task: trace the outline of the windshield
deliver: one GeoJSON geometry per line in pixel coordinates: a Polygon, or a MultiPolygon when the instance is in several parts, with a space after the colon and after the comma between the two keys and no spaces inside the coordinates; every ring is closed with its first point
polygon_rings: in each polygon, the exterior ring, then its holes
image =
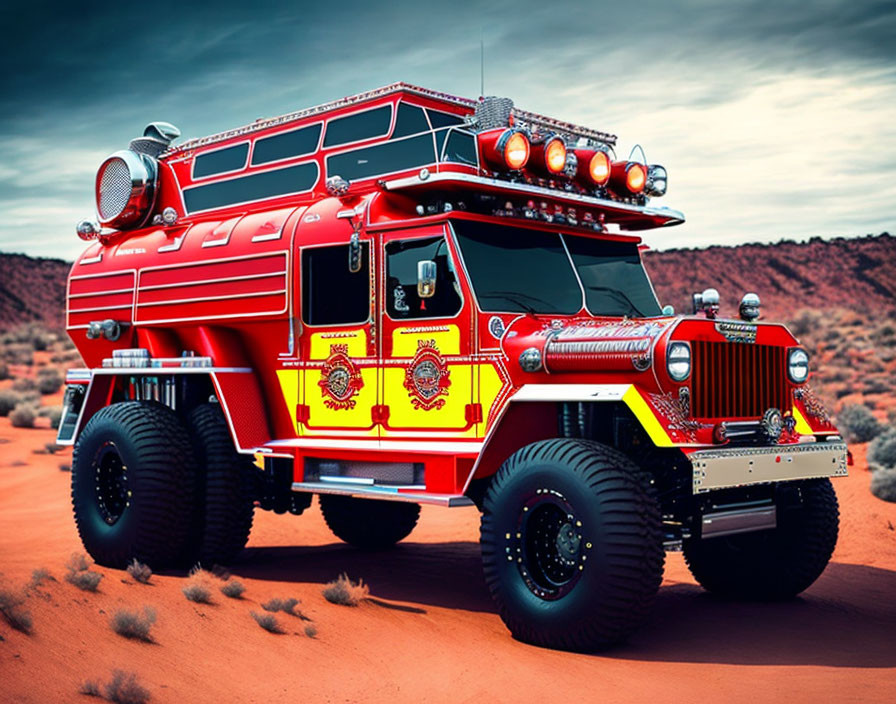
{"type": "Polygon", "coordinates": [[[595,239],[552,232],[461,220],[451,222],[481,310],[485,312],[520,312],[571,315],[581,312],[583,300],[582,283],[588,310],[594,315],[646,317],[660,315],[660,308],[641,264],[636,244],[595,239]]]}

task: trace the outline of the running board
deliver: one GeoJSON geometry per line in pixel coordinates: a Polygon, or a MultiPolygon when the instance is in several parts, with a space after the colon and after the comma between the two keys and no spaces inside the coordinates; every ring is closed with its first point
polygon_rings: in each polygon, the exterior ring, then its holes
{"type": "Polygon", "coordinates": [[[422,493],[419,486],[391,486],[331,481],[322,482],[297,482],[292,484],[292,491],[297,492],[344,495],[352,497],[437,505],[445,507],[457,507],[474,506],[473,500],[463,495],[422,493]]]}
{"type": "Polygon", "coordinates": [[[777,525],[776,507],[773,505],[744,509],[722,511],[704,514],[702,518],[702,539],[765,530],[774,529],[777,525]]]}

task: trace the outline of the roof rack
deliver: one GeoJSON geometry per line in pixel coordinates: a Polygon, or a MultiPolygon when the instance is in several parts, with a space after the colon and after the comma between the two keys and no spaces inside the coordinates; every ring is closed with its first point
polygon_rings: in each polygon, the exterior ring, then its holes
{"type": "MultiPolygon", "coordinates": [[[[170,148],[160,156],[167,157],[181,154],[186,151],[283,124],[396,93],[404,92],[438,100],[474,110],[479,101],[452,95],[401,82],[386,86],[275,117],[259,119],[247,125],[204,137],[192,139],[170,148]]],[[[583,138],[608,144],[612,146],[616,144],[616,135],[583,127],[513,107],[512,114],[517,121],[547,130],[557,132],[566,137],[583,138]]]]}

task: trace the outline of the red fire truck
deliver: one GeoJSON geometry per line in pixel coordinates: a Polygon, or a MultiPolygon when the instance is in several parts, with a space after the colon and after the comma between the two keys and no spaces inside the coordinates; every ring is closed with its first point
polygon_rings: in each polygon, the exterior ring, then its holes
{"type": "Polygon", "coordinates": [[[763,599],[791,597],[807,588],[824,570],[837,539],[838,508],[829,477],[846,474],[846,447],[808,385],[809,355],[783,326],[759,321],[759,297],[744,295],[736,320],[720,317],[717,290],[695,295],[693,315],[661,307],[641,262],[639,231],[682,223],[682,213],[652,203],[666,192],[667,172],[636,149],[628,159],[616,157],[615,136],[519,109],[505,98],[464,99],[404,84],[395,85],[176,145],[179,131],[160,122],[102,163],[96,177],[97,220],[78,223],[78,234],[91,243],[70,270],[66,325],[87,366],[70,372],[58,444],[74,444],[72,492],[76,523],[84,546],[99,564],[121,568],[135,558],[153,566],[230,563],[247,543],[255,508],[301,514],[317,494],[326,523],[340,539],[365,549],[390,546],[411,534],[423,504],[479,507],[485,581],[508,628],[523,641],[559,648],[590,648],[622,639],[643,621],[661,581],[665,550],[681,548],[697,581],[718,594],[763,599]]]}

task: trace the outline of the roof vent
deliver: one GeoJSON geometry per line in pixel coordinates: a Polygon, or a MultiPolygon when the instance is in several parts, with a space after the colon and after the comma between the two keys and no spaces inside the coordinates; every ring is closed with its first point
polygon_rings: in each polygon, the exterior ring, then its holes
{"type": "Polygon", "coordinates": [[[475,116],[478,128],[484,130],[510,126],[510,119],[512,110],[514,105],[512,99],[493,96],[485,96],[477,105],[475,109],[475,116]]]}
{"type": "Polygon", "coordinates": [[[132,151],[154,157],[157,157],[168,148],[172,141],[179,137],[181,133],[179,129],[170,123],[160,121],[151,123],[145,128],[143,137],[132,140],[129,146],[132,151]]]}

